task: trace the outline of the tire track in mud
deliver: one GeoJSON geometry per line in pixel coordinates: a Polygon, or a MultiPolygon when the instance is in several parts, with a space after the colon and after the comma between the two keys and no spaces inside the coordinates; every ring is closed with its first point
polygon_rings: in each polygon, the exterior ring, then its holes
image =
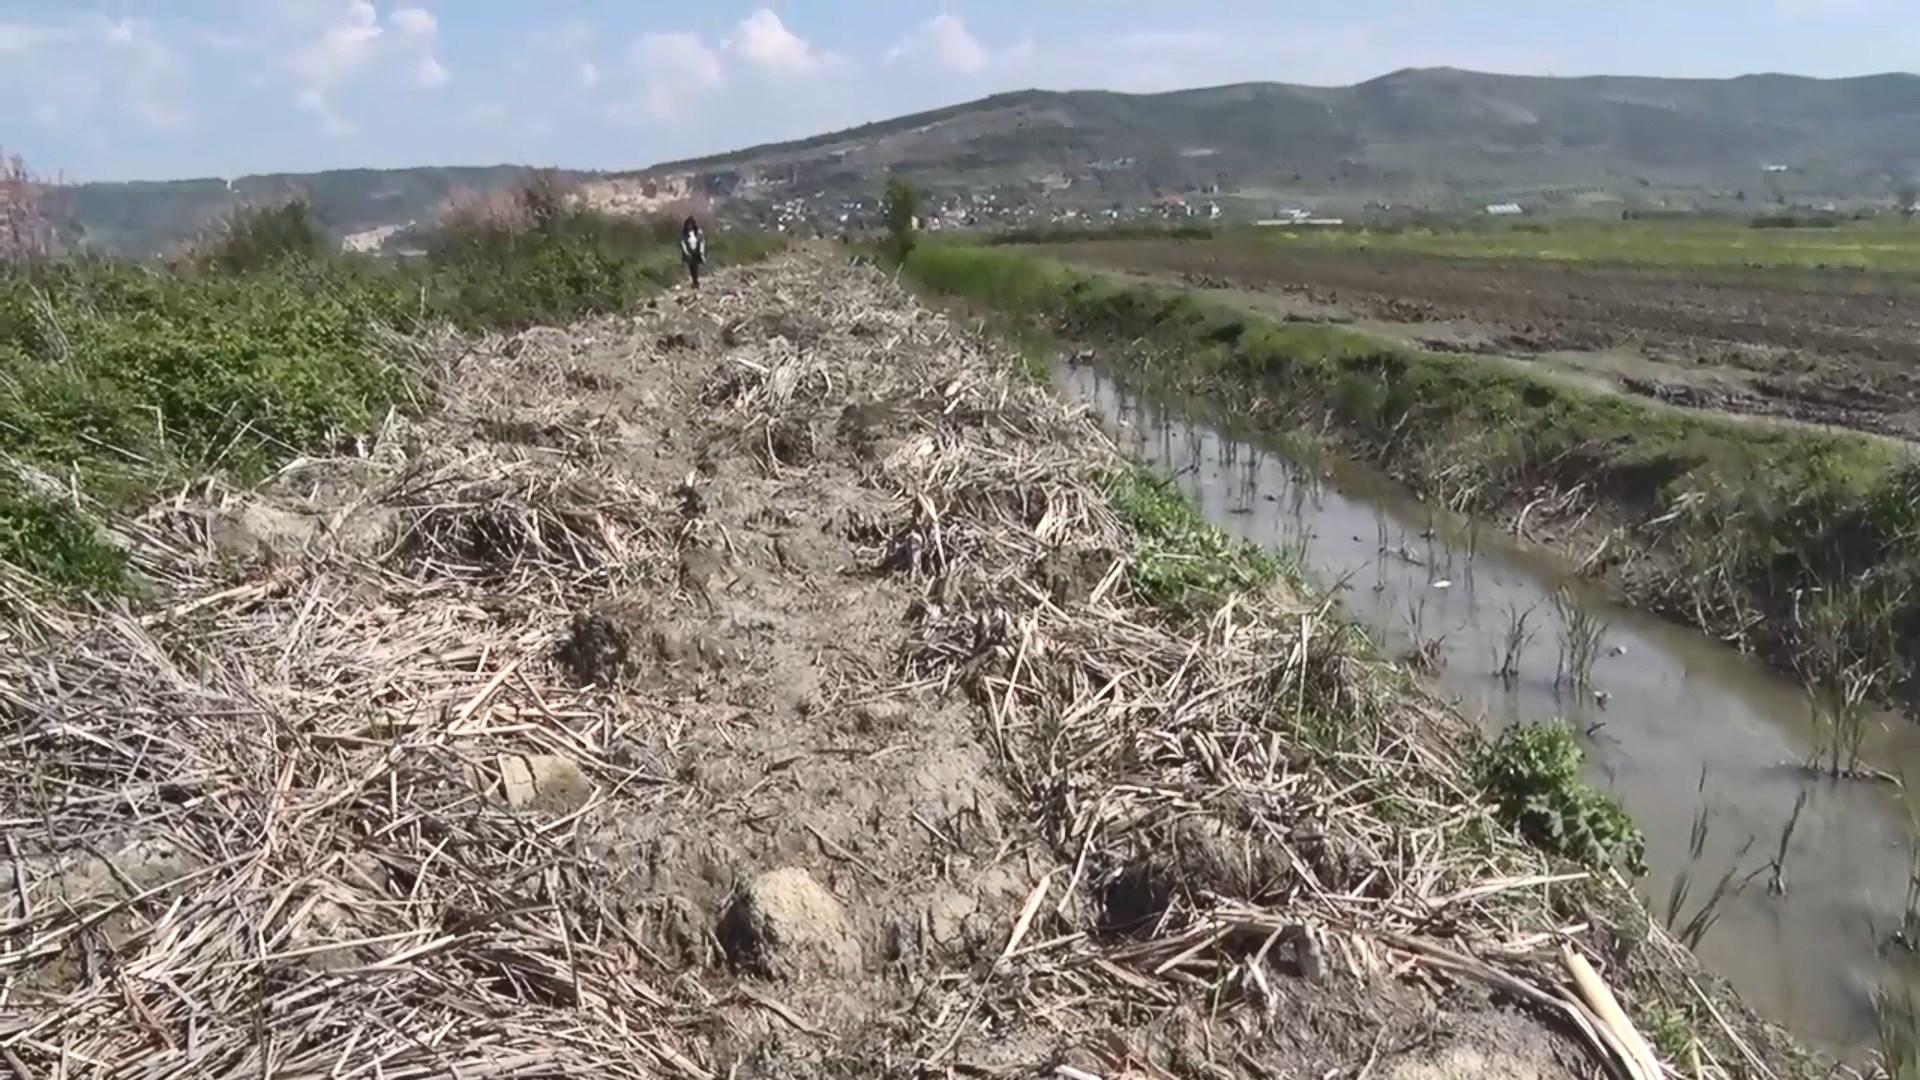
{"type": "Polygon", "coordinates": [[[3,803],[16,885],[0,929],[0,1043],[36,1074],[226,1075],[721,1076],[1573,1076],[1612,1053],[1556,965],[1559,942],[1578,944],[1629,994],[1650,994],[1683,965],[1658,931],[1633,930],[1489,821],[1463,784],[1454,719],[1286,590],[1240,597],[1198,627],[1172,624],[1129,584],[1134,539],[1096,486],[1119,458],[1089,418],[1020,378],[992,345],[919,306],[885,276],[807,248],[663,297],[632,317],[440,346],[443,412],[391,422],[362,456],[299,460],[262,488],[176,500],[118,528],[161,593],[154,614],[43,612],[39,644],[0,659],[0,728],[10,759],[3,803]]]}

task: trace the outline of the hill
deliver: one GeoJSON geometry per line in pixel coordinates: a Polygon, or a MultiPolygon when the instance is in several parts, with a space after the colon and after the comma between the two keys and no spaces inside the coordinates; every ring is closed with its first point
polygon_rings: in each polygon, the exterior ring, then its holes
{"type": "Polygon", "coordinates": [[[895,173],[934,188],[1012,185],[1119,198],[1157,191],[1394,198],[1432,203],[1510,193],[1553,191],[1750,191],[1759,198],[1886,198],[1894,176],[1920,170],[1920,76],[1895,74],[1835,80],[1776,75],[1707,80],[1616,77],[1556,78],[1495,75],[1441,68],[1405,70],[1347,88],[1258,83],[1144,95],[1103,92],[1017,92],[825,135],[660,166],[647,172],[701,173],[717,191],[848,186],[895,173]]]}
{"type": "Polygon", "coordinates": [[[492,191],[521,181],[532,171],[528,166],[502,165],[477,167],[436,167],[389,170],[353,169],[307,174],[279,174],[157,182],[91,183],[58,188],[54,203],[65,238],[89,250],[140,255],[161,251],[201,234],[228,208],[238,203],[278,200],[297,192],[308,197],[319,221],[337,238],[430,217],[452,192],[464,190],[492,191]]]}
{"type": "MultiPolygon", "coordinates": [[[[1920,75],[1892,74],[1830,80],[1771,74],[1716,80],[1610,77],[1557,78],[1497,75],[1442,68],[1405,70],[1345,88],[1256,83],[1154,94],[1020,91],[832,133],[604,177],[584,175],[606,206],[644,205],[657,190],[761,203],[800,198],[820,213],[848,195],[869,194],[893,174],[939,192],[995,193],[999,204],[1109,205],[1163,193],[1195,193],[1256,209],[1298,199],[1338,207],[1377,201],[1456,209],[1495,199],[1668,203],[1887,200],[1898,176],[1920,173],[1920,75]]],[[[491,189],[520,179],[522,166],[347,171],[149,184],[89,184],[64,190],[69,231],[95,249],[148,252],[191,235],[229,201],[299,188],[309,192],[322,219],[338,236],[417,220],[457,188],[491,189]]]]}

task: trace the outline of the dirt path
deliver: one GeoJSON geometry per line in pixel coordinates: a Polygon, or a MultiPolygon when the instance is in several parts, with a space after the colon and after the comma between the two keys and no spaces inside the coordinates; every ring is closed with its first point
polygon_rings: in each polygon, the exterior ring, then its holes
{"type": "Polygon", "coordinates": [[[1152,273],[1200,288],[1269,297],[1296,318],[1356,323],[1360,328],[1429,347],[1512,357],[1679,406],[1840,426],[1908,439],[1920,437],[1920,288],[1911,279],[1847,272],[1598,266],[1537,260],[1474,259],[1224,241],[1208,243],[1134,242],[1055,245],[1048,254],[1084,265],[1152,273]]]}
{"type": "Polygon", "coordinates": [[[0,1048],[22,1075],[466,1077],[1177,1076],[1466,1078],[1592,1076],[1597,1053],[1555,959],[1562,926],[1632,1000],[1677,968],[1661,935],[1621,924],[1491,823],[1462,788],[1447,715],[1370,659],[1317,609],[1279,595],[1242,597],[1203,626],[1181,631],[1142,604],[1125,571],[1139,549],[1093,483],[1114,452],[1092,423],[880,275],[806,249],[662,299],[635,317],[475,343],[441,342],[445,412],[390,427],[352,455],[295,462],[265,488],[179,500],[122,529],[161,594],[155,615],[43,612],[35,643],[0,660],[10,884],[0,916],[0,1048]]]}

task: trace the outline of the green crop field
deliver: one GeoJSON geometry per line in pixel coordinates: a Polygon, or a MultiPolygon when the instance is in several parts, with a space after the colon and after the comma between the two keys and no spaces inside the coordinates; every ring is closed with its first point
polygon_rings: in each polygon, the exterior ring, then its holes
{"type": "Polygon", "coordinates": [[[1920,225],[1852,223],[1830,227],[1759,227],[1743,223],[1618,222],[1442,228],[1370,229],[1261,228],[1254,232],[1268,242],[1337,248],[1359,248],[1440,256],[1668,266],[1763,267],[1853,270],[1920,274],[1920,225]]]}

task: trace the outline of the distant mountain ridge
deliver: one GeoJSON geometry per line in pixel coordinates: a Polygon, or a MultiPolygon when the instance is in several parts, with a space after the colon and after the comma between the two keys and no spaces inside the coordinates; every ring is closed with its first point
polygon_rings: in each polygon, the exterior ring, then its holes
{"type": "MultiPolygon", "coordinates": [[[[892,175],[945,192],[1005,192],[1008,197],[1093,206],[1165,193],[1199,193],[1261,205],[1289,200],[1410,202],[1445,207],[1532,194],[1620,199],[1796,201],[1890,198],[1898,178],[1920,174],[1920,75],[1895,73],[1833,80],[1764,73],[1728,79],[1513,76],[1435,68],[1403,70],[1345,88],[1253,83],[1159,93],[1019,91],[834,132],[605,176],[570,174],[615,189],[659,186],[723,199],[772,200],[873,193],[892,175]]],[[[424,218],[453,190],[505,187],[526,175],[525,167],[351,170],[224,181],[82,185],[62,191],[68,219],[91,247],[144,251],[184,237],[234,199],[295,188],[307,191],[322,219],[341,234],[424,218]]]]}
{"type": "Polygon", "coordinates": [[[57,188],[53,201],[61,218],[64,238],[91,250],[143,255],[159,252],[202,235],[233,205],[281,200],[297,193],[308,199],[322,223],[338,237],[432,217],[449,196],[458,191],[490,191],[521,182],[534,170],[527,165],[428,167],[386,170],[346,169],[304,174],[266,174],[233,178],[87,183],[57,188]]]}
{"type": "Polygon", "coordinates": [[[1141,95],[1099,91],[1022,91],[804,139],[656,166],[649,174],[687,172],[711,175],[722,188],[853,184],[890,172],[936,187],[1017,182],[1049,174],[1117,193],[1203,188],[1319,194],[1355,191],[1408,198],[1559,187],[1706,189],[1745,183],[1760,187],[1770,175],[1798,194],[1844,197],[1887,194],[1891,176],[1920,172],[1920,75],[1891,74],[1827,80],[1781,74],[1716,80],[1597,76],[1573,78],[1497,75],[1440,68],[1404,70],[1352,86],[1333,88],[1254,83],[1141,95]]]}

